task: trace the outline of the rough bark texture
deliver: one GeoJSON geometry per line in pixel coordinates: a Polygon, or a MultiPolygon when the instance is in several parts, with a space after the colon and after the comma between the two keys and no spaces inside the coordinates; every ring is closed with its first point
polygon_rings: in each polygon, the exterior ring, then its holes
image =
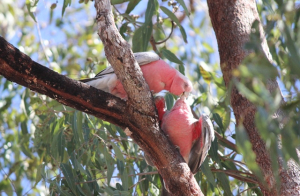
{"type": "Polygon", "coordinates": [[[166,137],[159,129],[153,98],[143,77],[140,68],[135,60],[130,46],[121,36],[116,28],[109,0],[95,0],[95,6],[97,13],[98,34],[105,47],[105,53],[108,60],[112,65],[117,76],[123,84],[124,88],[128,95],[128,102],[126,112],[127,122],[129,125],[133,125],[136,130],[129,128],[132,133],[131,136],[138,145],[148,154],[164,180],[166,188],[172,193],[176,195],[202,195],[202,193],[188,166],[179,153],[170,143],[166,137]]]}
{"type": "MultiPolygon", "coordinates": [[[[232,71],[237,68],[246,56],[251,52],[244,49],[244,44],[248,42],[252,24],[256,20],[260,21],[256,6],[255,0],[230,0],[226,1],[220,0],[208,0],[209,13],[217,38],[220,56],[221,66],[225,83],[228,86],[232,78],[232,71]]],[[[288,165],[289,169],[288,171],[281,169],[280,174],[282,183],[281,187],[277,185],[271,166],[271,160],[264,142],[261,138],[255,124],[254,117],[256,110],[254,105],[239,93],[237,89],[234,86],[231,92],[231,104],[236,118],[237,124],[242,123],[248,134],[253,150],[256,155],[256,161],[261,170],[264,180],[265,181],[260,183],[260,187],[264,194],[265,195],[290,195],[299,195],[300,184],[299,179],[300,172],[299,167],[293,162],[289,161],[288,165]]],[[[270,62],[272,62],[272,58],[269,52],[269,49],[265,40],[262,26],[260,25],[261,36],[262,40],[261,48],[270,62]]],[[[279,88],[277,82],[270,80],[269,83],[269,90],[272,91],[279,88]]],[[[276,115],[282,116],[282,112],[278,111],[276,115]]]]}
{"type": "Polygon", "coordinates": [[[171,144],[167,138],[159,128],[156,110],[153,102],[153,98],[143,77],[140,69],[135,60],[129,44],[120,36],[115,26],[109,0],[99,0],[94,2],[97,10],[97,20],[99,29],[98,33],[105,46],[105,52],[108,59],[122,83],[128,95],[128,101],[125,102],[107,93],[89,86],[89,85],[70,79],[51,70],[33,61],[26,55],[7,42],[0,35],[0,74],[12,81],[29,88],[34,91],[48,96],[56,100],[61,103],[90,114],[124,128],[128,128],[126,132],[151,158],[164,180],[166,187],[175,195],[203,195],[192,173],[177,149],[171,144]]]}
{"type": "Polygon", "coordinates": [[[0,74],[9,80],[19,84],[39,93],[44,94],[54,99],[63,104],[92,115],[112,123],[116,124],[121,127],[127,127],[123,118],[126,104],[126,103],[120,99],[110,94],[90,86],[57,73],[31,60],[31,58],[21,52],[16,48],[10,44],[3,38],[0,35],[0,74]]]}

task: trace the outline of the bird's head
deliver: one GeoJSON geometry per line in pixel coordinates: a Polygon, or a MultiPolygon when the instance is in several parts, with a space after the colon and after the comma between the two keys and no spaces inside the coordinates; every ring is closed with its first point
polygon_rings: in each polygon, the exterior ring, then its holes
{"type": "Polygon", "coordinates": [[[179,96],[180,95],[184,92],[191,92],[193,89],[191,81],[185,76],[181,74],[181,73],[177,71],[176,75],[174,77],[172,84],[170,88],[170,93],[174,94],[179,96]]]}

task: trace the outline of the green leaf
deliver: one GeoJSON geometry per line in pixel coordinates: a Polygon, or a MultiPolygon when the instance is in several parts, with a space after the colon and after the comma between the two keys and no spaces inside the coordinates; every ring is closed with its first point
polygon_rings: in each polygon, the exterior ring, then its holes
{"type": "Polygon", "coordinates": [[[183,64],[183,62],[177,58],[175,54],[174,54],[170,51],[166,49],[163,48],[161,51],[164,56],[169,60],[172,62],[179,64],[183,64]]]}
{"type": "Polygon", "coordinates": [[[180,27],[179,25],[180,31],[181,33],[185,43],[188,43],[187,38],[187,36],[184,28],[180,25],[180,27]]]}
{"type": "Polygon", "coordinates": [[[72,170],[71,166],[69,164],[61,163],[60,166],[61,169],[68,184],[73,193],[76,195],[76,189],[75,180],[72,170]]]}
{"type": "Polygon", "coordinates": [[[183,65],[181,63],[179,66],[179,72],[184,75],[185,75],[185,69],[183,65]]]}
{"type": "Polygon", "coordinates": [[[202,41],[202,46],[208,51],[206,52],[213,53],[214,51],[214,49],[210,46],[212,45],[207,44],[209,43],[203,42],[202,41]]]}
{"type": "Polygon", "coordinates": [[[120,4],[128,1],[130,0],[111,0],[110,3],[111,1],[111,5],[120,4]]]}
{"type": "Polygon", "coordinates": [[[145,18],[145,24],[149,24],[151,22],[152,24],[152,18],[155,11],[155,4],[154,0],[148,0],[147,11],[146,9],[145,18]]]}
{"type": "Polygon", "coordinates": [[[35,184],[36,185],[39,183],[42,178],[42,173],[46,173],[44,172],[45,168],[45,166],[46,165],[42,164],[38,166],[37,169],[36,175],[35,184]]]}
{"type": "Polygon", "coordinates": [[[69,196],[73,196],[73,195],[64,190],[61,189],[61,185],[59,184],[57,183],[59,182],[55,182],[56,189],[62,194],[60,195],[69,196]]]}
{"type": "Polygon", "coordinates": [[[112,146],[115,152],[117,159],[118,159],[124,162],[124,158],[122,153],[118,146],[114,143],[111,143],[112,146]]]}
{"type": "Polygon", "coordinates": [[[27,123],[28,122],[25,121],[21,122],[21,127],[22,133],[23,135],[28,134],[27,123]]]}
{"type": "Polygon", "coordinates": [[[243,156],[248,168],[255,173],[256,176],[262,180],[263,180],[263,178],[259,168],[257,165],[256,160],[256,156],[252,149],[252,145],[249,140],[248,135],[243,127],[239,126],[236,131],[236,142],[238,150],[243,156]]]}
{"type": "Polygon", "coordinates": [[[243,84],[239,82],[236,82],[235,84],[237,88],[243,96],[244,96],[249,100],[254,103],[259,103],[257,104],[263,105],[263,100],[256,94],[243,84]]]}
{"type": "Polygon", "coordinates": [[[174,13],[173,13],[167,8],[163,6],[160,6],[160,9],[172,20],[179,26],[181,26],[180,22],[174,13]]]}
{"type": "Polygon", "coordinates": [[[213,118],[219,127],[223,130],[224,129],[223,125],[222,120],[218,113],[213,113],[213,118]]]}
{"type": "Polygon", "coordinates": [[[51,145],[51,153],[54,158],[58,161],[59,161],[58,159],[60,158],[60,161],[63,161],[64,155],[65,141],[65,137],[63,133],[64,127],[60,128],[58,132],[57,131],[53,137],[53,139],[51,145]]]}
{"type": "Polygon", "coordinates": [[[290,67],[293,73],[298,75],[298,78],[300,75],[299,64],[300,60],[298,51],[299,51],[296,47],[295,43],[291,36],[288,26],[285,23],[284,28],[284,30],[287,43],[287,47],[291,55],[290,56],[290,67]]]}
{"type": "Polygon", "coordinates": [[[208,164],[208,159],[206,158],[204,162],[203,162],[201,166],[201,170],[206,177],[208,182],[210,183],[213,188],[217,187],[216,182],[215,184],[215,179],[213,173],[212,173],[210,168],[208,164]]]}
{"type": "Polygon", "coordinates": [[[64,0],[62,11],[62,15],[63,17],[66,7],[71,5],[72,0],[64,0]]]}
{"type": "Polygon", "coordinates": [[[167,110],[171,110],[174,104],[174,98],[170,93],[166,93],[165,98],[167,109],[167,110]]]}
{"type": "Polygon", "coordinates": [[[57,137],[58,142],[57,140],[58,148],[58,153],[61,158],[61,162],[63,161],[64,157],[65,141],[65,137],[63,131],[64,130],[60,131],[57,137]]]}
{"type": "Polygon", "coordinates": [[[184,10],[186,15],[189,17],[190,14],[186,6],[184,1],[182,0],[177,0],[178,3],[182,6],[184,10]]]}
{"type": "Polygon", "coordinates": [[[213,160],[220,164],[220,160],[218,154],[218,142],[216,138],[215,139],[211,144],[211,147],[209,151],[209,154],[213,160]]]}
{"type": "Polygon", "coordinates": [[[135,31],[134,35],[133,36],[132,42],[133,44],[132,48],[133,52],[139,52],[146,51],[147,49],[148,43],[149,43],[152,32],[152,22],[148,23],[150,24],[145,24],[135,31]]]}
{"type": "Polygon", "coordinates": [[[35,13],[37,5],[37,2],[38,4],[39,0],[26,0],[26,6],[29,13],[29,14],[34,21],[37,22],[33,13],[35,13]]]}
{"type": "Polygon", "coordinates": [[[211,82],[211,78],[212,80],[211,74],[202,67],[204,66],[199,66],[200,72],[202,76],[206,83],[210,84],[211,82]]]}
{"type": "Polygon", "coordinates": [[[230,196],[232,195],[229,183],[229,179],[228,178],[224,173],[218,172],[216,173],[218,181],[220,182],[223,189],[225,193],[224,195],[226,196],[230,196]]]}
{"type": "Polygon", "coordinates": [[[136,6],[141,0],[130,0],[130,1],[125,12],[125,13],[129,14],[136,6]]]}

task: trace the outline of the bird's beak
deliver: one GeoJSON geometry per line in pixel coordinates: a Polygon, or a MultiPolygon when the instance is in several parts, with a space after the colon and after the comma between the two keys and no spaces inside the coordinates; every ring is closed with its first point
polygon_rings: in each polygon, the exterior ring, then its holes
{"type": "Polygon", "coordinates": [[[189,92],[184,92],[179,96],[181,97],[185,97],[186,99],[189,95],[189,92]]]}

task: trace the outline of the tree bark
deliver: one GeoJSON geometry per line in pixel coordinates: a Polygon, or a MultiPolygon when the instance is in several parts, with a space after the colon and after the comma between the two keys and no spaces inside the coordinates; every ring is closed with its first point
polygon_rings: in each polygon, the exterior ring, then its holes
{"type": "Polygon", "coordinates": [[[17,83],[39,93],[44,94],[54,99],[63,104],[95,116],[112,123],[125,129],[127,134],[148,154],[164,180],[166,188],[174,195],[203,195],[192,173],[177,149],[172,145],[164,134],[159,128],[156,109],[153,102],[153,98],[143,77],[140,68],[135,60],[129,44],[121,37],[115,26],[109,0],[96,0],[95,5],[97,12],[97,21],[99,29],[98,33],[105,46],[105,52],[109,62],[113,67],[124,88],[128,95],[128,101],[126,102],[110,94],[94,88],[88,85],[59,74],[33,61],[26,55],[22,53],[0,36],[0,74],[9,80],[17,83]]]}
{"type": "MultiPolygon", "coordinates": [[[[249,55],[251,51],[246,50],[244,46],[249,40],[252,25],[255,20],[260,21],[256,6],[255,0],[230,0],[226,1],[220,0],[208,0],[209,13],[211,20],[217,39],[220,57],[220,64],[226,86],[228,87],[232,77],[232,71],[238,67],[245,57],[249,55]]],[[[261,138],[255,124],[254,116],[256,111],[255,106],[238,92],[237,88],[233,87],[231,92],[231,104],[236,118],[237,124],[242,123],[248,134],[253,150],[256,155],[256,161],[261,170],[264,180],[265,181],[260,183],[260,187],[264,195],[288,195],[299,195],[300,185],[299,181],[300,171],[299,166],[292,161],[287,164],[289,168],[287,171],[281,168],[280,175],[282,184],[279,187],[272,170],[270,157],[264,142],[261,138]],[[293,185],[288,186],[289,182],[293,185]]],[[[259,26],[261,37],[261,49],[270,62],[272,62],[272,58],[264,36],[262,25],[259,26]]],[[[269,83],[269,90],[272,91],[279,88],[277,82],[270,80],[269,83]]],[[[282,115],[281,110],[276,113],[282,115]]]]}

